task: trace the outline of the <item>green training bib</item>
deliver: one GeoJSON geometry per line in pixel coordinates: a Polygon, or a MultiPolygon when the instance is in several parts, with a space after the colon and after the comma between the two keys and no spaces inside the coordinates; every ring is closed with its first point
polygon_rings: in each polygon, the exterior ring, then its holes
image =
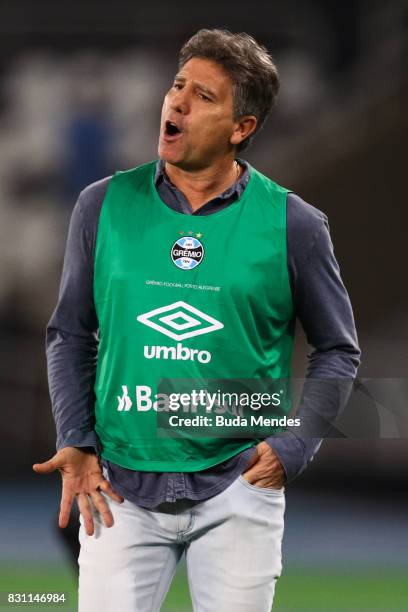
{"type": "MultiPolygon", "coordinates": [[[[94,280],[94,298],[99,324],[99,348],[95,390],[96,431],[102,443],[104,458],[126,468],[148,471],[198,471],[217,464],[255,444],[253,438],[194,437],[186,434],[181,437],[159,437],[157,431],[157,420],[161,409],[175,415],[174,407],[169,410],[159,392],[160,379],[240,379],[289,378],[294,330],[294,312],[288,275],[286,251],[286,199],[288,191],[251,167],[248,185],[236,202],[218,212],[206,216],[186,215],[172,210],[160,198],[154,185],[155,161],[131,170],[116,173],[110,183],[101,209],[95,251],[94,280]]],[[[287,399],[283,411],[289,412],[290,403],[287,399]]],[[[271,428],[270,436],[278,429],[271,428]]]]}

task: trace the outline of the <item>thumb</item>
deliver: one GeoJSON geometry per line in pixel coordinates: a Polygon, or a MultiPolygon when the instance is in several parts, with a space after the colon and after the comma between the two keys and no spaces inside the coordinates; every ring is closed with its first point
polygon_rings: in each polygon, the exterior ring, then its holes
{"type": "Polygon", "coordinates": [[[45,474],[53,472],[59,468],[62,467],[62,463],[60,459],[55,456],[49,460],[42,463],[37,463],[32,466],[34,471],[41,474],[45,474]]]}

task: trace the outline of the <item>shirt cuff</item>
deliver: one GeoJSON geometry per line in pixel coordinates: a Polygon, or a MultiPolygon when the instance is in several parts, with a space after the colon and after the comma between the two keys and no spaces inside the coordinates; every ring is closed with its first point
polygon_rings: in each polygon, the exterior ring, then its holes
{"type": "Polygon", "coordinates": [[[293,432],[287,431],[279,435],[266,438],[265,440],[278,457],[285,471],[285,482],[289,483],[302,473],[314,456],[321,444],[321,440],[316,438],[305,440],[297,437],[293,432]]]}
{"type": "Polygon", "coordinates": [[[77,429],[72,429],[59,434],[57,438],[57,443],[56,447],[58,451],[66,447],[78,447],[76,448],[90,447],[94,449],[95,454],[100,455],[102,448],[99,439],[95,431],[84,431],[77,429]]]}

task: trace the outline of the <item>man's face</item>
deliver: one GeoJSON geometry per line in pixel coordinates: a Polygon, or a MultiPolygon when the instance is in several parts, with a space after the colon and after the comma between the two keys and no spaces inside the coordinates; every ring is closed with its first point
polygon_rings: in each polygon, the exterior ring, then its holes
{"type": "Polygon", "coordinates": [[[173,84],[165,97],[162,109],[158,154],[161,159],[186,170],[205,168],[229,154],[233,148],[230,139],[236,125],[233,119],[233,85],[231,79],[220,65],[210,60],[192,57],[182,68],[176,76],[173,84]]]}

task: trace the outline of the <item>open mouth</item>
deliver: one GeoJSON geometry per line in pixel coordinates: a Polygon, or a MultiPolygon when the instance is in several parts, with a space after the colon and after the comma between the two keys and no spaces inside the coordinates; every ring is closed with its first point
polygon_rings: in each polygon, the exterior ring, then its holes
{"type": "Polygon", "coordinates": [[[165,126],[165,134],[168,136],[174,136],[181,133],[181,131],[175,123],[170,121],[166,121],[165,126]]]}

